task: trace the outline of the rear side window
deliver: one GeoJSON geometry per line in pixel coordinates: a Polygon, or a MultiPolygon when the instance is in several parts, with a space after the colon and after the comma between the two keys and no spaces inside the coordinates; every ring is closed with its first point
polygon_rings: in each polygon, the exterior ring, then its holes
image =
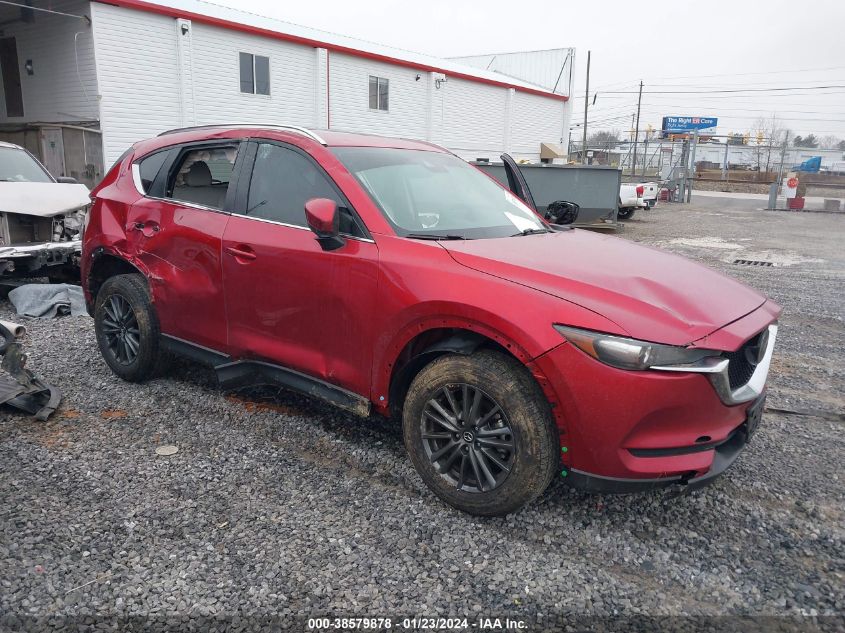
{"type": "Polygon", "coordinates": [[[192,203],[215,209],[223,209],[238,150],[238,144],[217,146],[192,149],[184,153],[173,172],[167,188],[167,197],[177,201],[192,203]]]}
{"type": "Polygon", "coordinates": [[[296,226],[307,227],[304,206],[307,201],[314,198],[328,198],[334,200],[341,209],[340,229],[342,233],[359,237],[365,236],[363,232],[343,199],[321,169],[305,156],[294,150],[274,144],[262,143],[258,147],[248,194],[246,215],[296,226]]]}
{"type": "Polygon", "coordinates": [[[140,179],[144,194],[149,194],[154,182],[171,152],[165,150],[147,156],[137,163],[140,173],[140,179]]]}

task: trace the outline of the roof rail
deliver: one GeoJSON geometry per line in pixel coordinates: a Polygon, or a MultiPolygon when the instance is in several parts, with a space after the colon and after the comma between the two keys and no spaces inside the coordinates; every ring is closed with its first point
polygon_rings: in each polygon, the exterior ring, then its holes
{"type": "Polygon", "coordinates": [[[308,129],[303,127],[290,125],[260,124],[212,124],[208,125],[204,125],[170,129],[158,134],[159,137],[171,134],[197,130],[221,128],[241,128],[270,129],[295,132],[307,137],[323,145],[327,145],[327,142],[320,136],[308,129]]]}

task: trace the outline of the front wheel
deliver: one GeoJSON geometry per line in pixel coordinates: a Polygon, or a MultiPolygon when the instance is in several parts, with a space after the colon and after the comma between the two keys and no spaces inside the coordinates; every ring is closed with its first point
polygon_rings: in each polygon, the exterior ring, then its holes
{"type": "Polygon", "coordinates": [[[618,219],[623,220],[627,220],[633,217],[635,212],[635,208],[619,208],[618,213],[618,219]]]}
{"type": "Polygon", "coordinates": [[[482,350],[469,356],[450,354],[439,357],[418,374],[410,387],[403,410],[403,431],[405,446],[416,469],[431,490],[447,503],[458,509],[475,515],[498,516],[514,512],[532,501],[546,489],[557,470],[559,440],[548,402],[537,384],[522,364],[507,355],[491,350],[482,350]]]}

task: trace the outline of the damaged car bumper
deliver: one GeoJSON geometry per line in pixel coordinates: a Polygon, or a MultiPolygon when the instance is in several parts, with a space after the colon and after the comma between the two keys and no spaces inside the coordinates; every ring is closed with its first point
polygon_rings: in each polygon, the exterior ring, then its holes
{"type": "Polygon", "coordinates": [[[63,242],[52,242],[4,246],[0,246],[0,277],[30,277],[46,272],[53,266],[78,266],[81,255],[81,239],[63,242]]]}

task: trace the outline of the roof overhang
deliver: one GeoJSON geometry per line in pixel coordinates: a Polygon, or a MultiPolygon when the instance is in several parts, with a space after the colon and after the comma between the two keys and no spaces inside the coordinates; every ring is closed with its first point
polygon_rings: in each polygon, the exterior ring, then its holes
{"type": "Polygon", "coordinates": [[[511,83],[505,79],[499,80],[475,75],[437,66],[325,41],[238,22],[210,15],[180,9],[142,0],[92,0],[104,4],[148,12],[175,18],[181,18],[227,29],[299,44],[316,48],[323,48],[330,51],[392,64],[426,72],[443,73],[450,77],[506,88],[511,88],[517,91],[561,101],[569,101],[567,96],[553,93],[542,89],[511,83]]]}

